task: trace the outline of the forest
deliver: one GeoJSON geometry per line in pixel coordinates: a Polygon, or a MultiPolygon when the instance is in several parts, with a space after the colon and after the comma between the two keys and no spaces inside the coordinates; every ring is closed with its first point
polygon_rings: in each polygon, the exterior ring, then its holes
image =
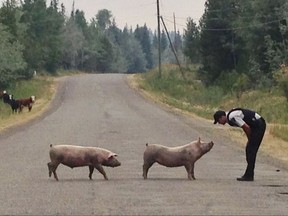
{"type": "MultiPolygon", "coordinates": [[[[34,71],[43,71],[53,75],[59,70],[78,70],[91,73],[143,73],[156,67],[158,63],[158,47],[157,32],[146,26],[138,26],[134,29],[127,27],[119,29],[111,11],[101,9],[91,20],[87,21],[84,12],[77,9],[72,10],[69,17],[65,16],[65,7],[59,4],[59,0],[52,0],[48,3],[44,0],[5,0],[0,9],[0,82],[1,88],[5,88],[12,82],[22,79],[28,79],[32,78],[34,71]]],[[[205,11],[199,23],[187,17],[187,24],[183,36],[178,32],[167,33],[173,38],[172,45],[179,55],[181,63],[186,67],[190,64],[199,65],[197,72],[197,79],[208,86],[213,85],[221,86],[224,90],[244,91],[248,89],[267,88],[277,85],[281,86],[288,99],[288,71],[286,66],[288,53],[288,30],[287,26],[288,16],[288,0],[207,0],[205,4],[205,11]]],[[[172,50],[167,38],[167,34],[162,27],[160,48],[162,56],[162,63],[176,64],[172,50]]]]}
{"type": "MultiPolygon", "coordinates": [[[[92,73],[139,73],[147,71],[155,66],[154,61],[158,44],[157,35],[145,25],[143,26],[137,26],[135,30],[127,27],[123,29],[119,29],[113,17],[112,12],[105,9],[99,11],[89,22],[85,18],[85,13],[77,9],[72,10],[69,17],[65,16],[65,7],[59,4],[59,0],[51,0],[49,5],[46,5],[46,0],[26,0],[22,1],[12,0],[6,0],[2,5],[0,9],[0,44],[1,48],[0,59],[0,84],[2,88],[19,79],[30,79],[33,75],[34,71],[42,71],[54,75],[59,69],[68,70],[79,70],[92,73]]],[[[164,57],[164,50],[168,50],[168,41],[163,30],[161,36],[161,45],[164,57]]],[[[177,36],[181,40],[180,34],[176,32],[177,36]]],[[[166,59],[169,59],[169,50],[168,52],[166,59]]]]}

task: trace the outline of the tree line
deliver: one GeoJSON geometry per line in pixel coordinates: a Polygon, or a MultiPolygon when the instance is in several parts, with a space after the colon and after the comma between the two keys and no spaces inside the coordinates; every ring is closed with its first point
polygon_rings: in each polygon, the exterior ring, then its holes
{"type": "Polygon", "coordinates": [[[288,17],[288,0],[207,0],[205,4],[205,11],[198,25],[194,20],[189,19],[187,23],[187,28],[184,35],[184,53],[192,62],[199,63],[201,66],[198,72],[199,78],[207,85],[216,85],[221,86],[228,91],[234,89],[239,92],[249,89],[275,86],[275,82],[282,82],[288,98],[288,75],[286,66],[288,62],[288,29],[287,25],[288,17]]]}
{"type": "MultiPolygon", "coordinates": [[[[104,73],[108,72],[123,73],[145,72],[158,65],[158,36],[156,31],[152,32],[145,24],[134,29],[127,27],[119,29],[111,11],[101,10],[88,22],[83,11],[73,8],[68,18],[63,4],[59,5],[59,0],[52,0],[48,3],[44,0],[6,0],[0,9],[0,85],[5,87],[12,81],[31,78],[34,71],[45,71],[53,75],[58,69],[104,73]]],[[[288,0],[206,0],[204,14],[198,23],[188,17],[183,37],[179,32],[168,32],[174,40],[173,44],[182,62],[188,59],[188,63],[199,64],[198,77],[205,85],[217,85],[228,91],[233,90],[240,93],[248,89],[270,87],[280,83],[285,91],[288,99],[288,71],[287,66],[288,48],[288,30],[287,26],[288,0]]],[[[167,33],[162,30],[161,35],[161,54],[163,63],[177,63],[167,40],[167,33]]]]}
{"type": "MultiPolygon", "coordinates": [[[[111,11],[105,9],[101,10],[88,22],[83,11],[73,8],[69,16],[65,16],[66,10],[63,4],[59,5],[59,0],[51,0],[49,4],[44,0],[6,0],[0,9],[0,86],[3,88],[13,81],[20,79],[30,79],[33,75],[34,71],[44,71],[53,75],[58,69],[71,70],[77,70],[102,73],[110,72],[119,73],[127,73],[144,72],[155,67],[155,56],[157,52],[158,43],[156,31],[152,32],[145,24],[142,26],[137,26],[135,30],[127,26],[122,29],[119,29],[111,11]]],[[[161,39],[161,48],[163,53],[166,52],[166,56],[163,60],[170,61],[172,55],[169,51],[166,35],[162,30],[161,39]]],[[[181,44],[181,36],[178,31],[176,34],[181,44]]]]}

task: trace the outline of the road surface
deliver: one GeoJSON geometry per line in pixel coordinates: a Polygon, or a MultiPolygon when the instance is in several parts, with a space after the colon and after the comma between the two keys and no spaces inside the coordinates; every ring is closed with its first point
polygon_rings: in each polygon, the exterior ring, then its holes
{"type": "Polygon", "coordinates": [[[242,175],[246,166],[244,150],[233,142],[227,135],[227,127],[215,126],[209,121],[203,121],[197,118],[191,118],[175,113],[164,107],[147,100],[136,91],[127,85],[127,76],[119,74],[91,74],[62,78],[55,98],[49,111],[36,120],[5,132],[0,135],[0,156],[1,160],[0,171],[0,215],[288,215],[288,171],[279,168],[261,155],[261,149],[256,165],[255,182],[238,182],[235,178],[242,175]],[[70,169],[66,166],[60,165],[57,170],[59,181],[48,177],[49,144],[69,144],[104,147],[119,154],[118,158],[123,164],[116,168],[104,167],[109,180],[104,180],[103,176],[95,170],[92,181],[88,177],[88,167],[70,169]],[[167,168],[156,164],[150,169],[147,181],[142,178],[143,153],[146,143],[158,143],[170,146],[182,145],[199,138],[205,141],[213,141],[215,144],[212,150],[201,158],[195,165],[195,181],[189,181],[184,167],[174,168],[167,168]]]}

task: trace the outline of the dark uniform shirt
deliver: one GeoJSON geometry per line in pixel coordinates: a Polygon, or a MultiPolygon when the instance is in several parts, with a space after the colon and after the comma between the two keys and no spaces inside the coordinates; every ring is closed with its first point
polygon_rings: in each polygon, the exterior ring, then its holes
{"type": "Polygon", "coordinates": [[[251,128],[256,127],[257,127],[257,120],[261,118],[261,116],[257,113],[253,111],[246,109],[239,108],[235,108],[228,112],[227,116],[228,124],[232,126],[238,127],[242,127],[245,123],[251,127],[251,128]]]}

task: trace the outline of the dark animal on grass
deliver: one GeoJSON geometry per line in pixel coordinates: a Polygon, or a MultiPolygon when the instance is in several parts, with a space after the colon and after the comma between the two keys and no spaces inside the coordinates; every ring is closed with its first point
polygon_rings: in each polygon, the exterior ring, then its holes
{"type": "Polygon", "coordinates": [[[1,95],[0,95],[4,103],[5,103],[9,104],[10,98],[8,93],[4,90],[5,91],[1,92],[1,95]]]}
{"type": "Polygon", "coordinates": [[[6,102],[11,106],[12,112],[12,113],[16,113],[20,111],[20,105],[18,101],[14,99],[13,100],[13,95],[9,95],[9,100],[6,102]]]}
{"type": "Polygon", "coordinates": [[[31,97],[23,99],[17,99],[18,104],[19,102],[20,108],[20,112],[22,111],[24,107],[28,107],[29,112],[30,112],[34,103],[36,98],[35,96],[31,96],[31,97]]]}
{"type": "Polygon", "coordinates": [[[212,141],[208,143],[202,142],[199,137],[198,141],[194,141],[185,145],[180,146],[176,147],[167,147],[162,145],[156,144],[146,144],[146,149],[143,157],[144,161],[143,168],[143,176],[146,180],[149,168],[156,162],[164,166],[169,167],[177,167],[184,166],[187,172],[189,180],[195,179],[194,172],[194,166],[195,162],[199,159],[205,154],[210,151],[214,144],[212,141]]]}
{"type": "Polygon", "coordinates": [[[92,175],[95,167],[103,176],[107,180],[108,180],[107,176],[102,166],[117,167],[122,164],[116,159],[117,154],[105,149],[96,147],[89,147],[70,145],[58,145],[52,146],[51,143],[49,153],[51,161],[48,163],[49,177],[53,174],[55,179],[58,181],[58,176],[57,178],[56,170],[59,164],[65,165],[71,168],[77,167],[88,166],[89,168],[89,177],[92,181],[92,175]]]}

